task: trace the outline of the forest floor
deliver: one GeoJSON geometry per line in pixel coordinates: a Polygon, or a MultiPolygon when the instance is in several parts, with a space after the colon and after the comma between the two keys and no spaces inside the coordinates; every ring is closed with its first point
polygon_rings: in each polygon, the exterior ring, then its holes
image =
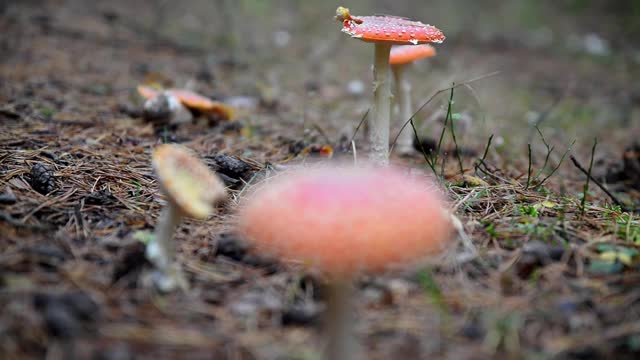
{"type": "MultiPolygon", "coordinates": [[[[350,139],[367,108],[369,86],[342,81],[368,76],[367,61],[359,63],[360,72],[344,74],[339,66],[319,65],[323,79],[276,61],[262,64],[229,57],[210,58],[203,51],[123,25],[115,14],[90,15],[56,10],[51,4],[40,7],[16,7],[0,17],[0,115],[0,358],[105,359],[213,358],[218,359],[320,359],[321,351],[322,277],[297,267],[287,266],[257,257],[233,233],[234,208],[244,183],[283,164],[352,158],[350,139]],[[144,283],[151,268],[144,256],[143,235],[154,228],[162,203],[150,162],[152,149],[162,142],[178,142],[192,149],[215,171],[224,174],[234,199],[207,221],[184,220],[176,234],[179,257],[190,283],[189,291],[161,295],[144,283]],[[201,93],[238,106],[238,119],[232,122],[197,121],[175,127],[156,126],[143,120],[136,86],[146,81],[177,87],[188,83],[201,93]],[[313,153],[321,145],[332,145],[334,157],[329,159],[313,153]],[[274,83],[264,73],[290,75],[274,83]],[[296,78],[301,88],[287,88],[296,78]]],[[[478,130],[473,123],[460,127],[461,173],[449,132],[436,169],[467,235],[477,249],[477,257],[454,256],[428,266],[357,279],[357,337],[368,359],[415,358],[481,359],[486,358],[637,358],[640,349],[640,147],[637,143],[639,92],[628,80],[633,72],[612,74],[610,62],[581,60],[578,65],[562,55],[531,56],[534,51],[514,45],[453,40],[448,57],[470,58],[475,51],[485,54],[476,78],[497,70],[513,75],[513,87],[533,89],[537,112],[530,114],[541,127],[513,126],[512,113],[500,113],[503,121],[487,119],[478,130]],[[575,161],[588,171],[594,137],[599,137],[591,173],[613,192],[610,197],[591,180],[585,192],[586,175],[575,166],[575,161]],[[601,113],[611,116],[598,123],[584,122],[601,113]],[[561,125],[544,128],[552,120],[561,125]]],[[[523,93],[495,95],[479,83],[495,81],[493,75],[458,89],[470,99],[479,98],[485,113],[522,104],[523,93]]],[[[418,151],[413,157],[391,157],[394,163],[431,171],[418,151]]],[[[367,153],[364,134],[354,136],[360,153],[367,153]]],[[[451,90],[444,90],[433,104],[445,104],[451,90]]],[[[434,135],[439,134],[443,122],[433,121],[434,135]]],[[[438,72],[455,71],[436,61],[438,72]]],[[[454,75],[439,75],[446,86],[454,75]]],[[[466,116],[461,109],[452,117],[458,120],[466,116]]],[[[434,88],[415,97],[427,99],[434,88]]],[[[350,57],[345,49],[332,55],[350,57]]]]}

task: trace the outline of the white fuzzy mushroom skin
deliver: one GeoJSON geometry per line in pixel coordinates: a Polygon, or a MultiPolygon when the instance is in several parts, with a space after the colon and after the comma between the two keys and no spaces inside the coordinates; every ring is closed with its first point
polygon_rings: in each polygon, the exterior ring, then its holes
{"type": "Polygon", "coordinates": [[[154,240],[147,244],[146,251],[146,258],[153,264],[157,270],[153,275],[152,280],[155,287],[162,292],[170,292],[179,289],[187,289],[188,285],[181,271],[179,264],[175,262],[175,245],[172,240],[173,234],[183,216],[175,205],[170,203],[163,211],[156,227],[154,240]]]}
{"type": "Polygon", "coordinates": [[[387,165],[389,156],[389,143],[391,92],[389,56],[390,56],[391,44],[381,43],[375,43],[375,50],[374,75],[374,105],[369,122],[369,137],[371,149],[369,156],[371,161],[379,165],[387,165]]]}
{"type": "Polygon", "coordinates": [[[154,240],[150,242],[146,248],[146,254],[148,259],[161,271],[166,271],[173,260],[175,252],[175,248],[171,240],[176,227],[181,220],[181,216],[175,205],[169,204],[164,210],[155,229],[155,236],[154,240]]]}
{"type": "Polygon", "coordinates": [[[188,123],[192,121],[193,117],[191,113],[180,101],[177,97],[168,92],[164,92],[156,96],[145,101],[143,109],[144,115],[147,120],[159,123],[178,124],[188,123]]]}

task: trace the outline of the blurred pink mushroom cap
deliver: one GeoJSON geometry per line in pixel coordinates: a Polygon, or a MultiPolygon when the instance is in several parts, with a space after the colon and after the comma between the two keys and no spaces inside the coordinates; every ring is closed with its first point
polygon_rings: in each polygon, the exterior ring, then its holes
{"type": "Polygon", "coordinates": [[[285,260],[297,260],[333,276],[351,276],[360,271],[379,271],[392,264],[404,265],[441,251],[449,238],[451,226],[444,210],[445,203],[432,182],[426,177],[409,175],[393,167],[383,168],[324,167],[311,169],[306,168],[281,175],[266,182],[248,197],[241,208],[239,216],[239,230],[244,237],[255,245],[258,250],[285,260]]]}

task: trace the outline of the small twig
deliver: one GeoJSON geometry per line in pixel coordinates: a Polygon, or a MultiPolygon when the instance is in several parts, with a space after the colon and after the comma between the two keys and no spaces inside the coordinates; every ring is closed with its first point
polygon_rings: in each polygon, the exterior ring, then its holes
{"type": "Polygon", "coordinates": [[[488,176],[499,182],[506,182],[508,181],[504,179],[494,173],[482,159],[479,167],[478,165],[478,170],[479,170],[487,176],[488,176]]]}
{"type": "Polygon", "coordinates": [[[476,176],[477,174],[477,172],[480,165],[485,163],[485,160],[488,154],[488,152],[490,148],[494,134],[492,134],[489,138],[482,157],[481,158],[477,163],[476,161],[475,170],[476,176]]]}
{"type": "Polygon", "coordinates": [[[527,178],[525,190],[526,190],[529,188],[530,184],[532,169],[532,150],[530,142],[528,145],[528,165],[527,178]]]}
{"type": "MultiPolygon", "coordinates": [[[[439,156],[441,151],[443,141],[446,130],[451,113],[452,107],[451,109],[454,94],[455,82],[452,87],[450,89],[450,95],[448,103],[447,112],[445,117],[445,121],[437,145],[435,153],[435,156],[439,156]]],[[[434,162],[437,162],[437,158],[436,158],[434,162]]]]}
{"type": "Polygon", "coordinates": [[[575,166],[582,172],[590,178],[590,180],[594,182],[606,195],[610,197],[613,202],[617,205],[622,207],[626,211],[630,210],[624,207],[624,204],[613,194],[600,182],[590,174],[590,171],[586,170],[578,161],[572,154],[570,158],[575,166]]]}
{"type": "MultiPolygon", "coordinates": [[[[449,119],[451,115],[452,106],[455,84],[455,82],[450,89],[450,95],[448,103],[447,112],[445,117],[445,121],[437,144],[436,149],[433,156],[433,163],[436,164],[438,160],[438,158],[441,154],[442,145],[444,137],[447,127],[449,119]]],[[[444,179],[444,173],[446,160],[446,156],[442,155],[441,172],[440,177],[444,179]]]]}
{"type": "Polygon", "coordinates": [[[531,180],[535,182],[546,168],[550,159],[551,154],[553,153],[554,147],[550,146],[547,142],[539,127],[535,126],[535,128],[540,136],[542,141],[545,146],[547,150],[547,152],[543,165],[533,178],[534,179],[531,180]]]}
{"type": "Polygon", "coordinates": [[[431,160],[426,151],[422,142],[418,140],[418,135],[417,130],[412,120],[410,122],[414,136],[418,141],[419,146],[425,160],[429,166],[432,170],[435,176],[437,177],[437,171],[435,167],[435,163],[431,160]]]}
{"type": "Polygon", "coordinates": [[[583,196],[581,200],[581,204],[580,205],[581,211],[580,215],[584,217],[585,210],[586,200],[589,188],[589,183],[592,176],[593,161],[597,144],[597,138],[594,138],[594,143],[592,148],[590,162],[589,167],[587,173],[587,178],[585,184],[583,188],[583,196]]]}
{"type": "Polygon", "coordinates": [[[546,177],[539,183],[534,187],[534,190],[536,190],[542,186],[559,168],[562,164],[566,156],[571,150],[574,144],[575,144],[575,139],[563,154],[557,166],[551,171],[547,177],[546,177]]]}
{"type": "Polygon", "coordinates": [[[550,145],[547,142],[542,132],[538,126],[536,124],[534,127],[537,131],[540,136],[543,143],[548,150],[550,149],[550,145]]]}
{"type": "Polygon", "coordinates": [[[350,143],[353,142],[360,128],[366,119],[370,111],[370,109],[367,109],[367,110],[362,117],[353,134],[351,140],[350,138],[350,143]]]}
{"type": "MultiPolygon", "coordinates": [[[[457,158],[460,170],[461,176],[464,175],[464,168],[462,163],[462,159],[460,153],[456,137],[454,128],[454,124],[452,110],[448,113],[450,113],[450,126],[452,138],[454,143],[455,151],[456,158],[457,158]]],[[[451,110],[452,106],[452,102],[450,102],[449,107],[451,110]]]]}

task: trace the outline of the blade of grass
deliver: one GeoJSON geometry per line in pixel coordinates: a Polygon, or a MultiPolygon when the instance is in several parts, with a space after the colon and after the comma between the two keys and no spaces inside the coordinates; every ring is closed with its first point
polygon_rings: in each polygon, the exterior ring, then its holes
{"type": "Polygon", "coordinates": [[[539,183],[534,187],[534,191],[540,188],[559,168],[562,164],[566,156],[571,150],[574,144],[575,144],[575,140],[574,140],[563,154],[557,166],[551,171],[547,177],[546,177],[539,183]]]}
{"type": "MultiPolygon", "coordinates": [[[[609,196],[616,205],[620,206],[623,211],[633,211],[637,212],[639,209],[633,209],[625,207],[624,203],[608,190],[605,186],[592,176],[590,176],[591,180],[604,192],[609,196]]],[[[578,161],[572,154],[570,158],[575,166],[582,172],[586,175],[590,174],[578,161]]]]}
{"type": "Polygon", "coordinates": [[[526,190],[529,188],[531,179],[532,169],[532,150],[530,142],[528,145],[528,165],[527,178],[525,190],[526,190]]]}
{"type": "Polygon", "coordinates": [[[547,167],[550,157],[554,149],[554,147],[550,146],[547,142],[543,134],[539,128],[538,126],[534,126],[541,138],[541,139],[547,150],[547,152],[543,165],[532,179],[532,182],[534,182],[539,178],[542,173],[547,167]]]}
{"type": "Polygon", "coordinates": [[[450,95],[448,103],[446,116],[442,131],[440,135],[439,140],[437,144],[436,151],[435,153],[439,155],[441,151],[443,141],[446,130],[450,116],[451,116],[452,105],[454,93],[455,86],[455,82],[450,89],[450,95]]]}
{"type": "Polygon", "coordinates": [[[367,109],[367,110],[362,117],[356,128],[352,137],[350,140],[350,142],[351,144],[354,140],[360,128],[367,118],[370,111],[370,109],[367,109]]]}
{"type": "Polygon", "coordinates": [[[437,171],[435,167],[435,165],[431,160],[431,159],[428,155],[421,141],[419,141],[418,136],[417,130],[411,118],[410,124],[412,128],[413,132],[415,138],[418,139],[418,143],[422,154],[429,167],[430,167],[436,177],[437,177],[437,171]]]}
{"type": "Polygon", "coordinates": [[[585,210],[586,200],[589,188],[589,184],[591,177],[592,170],[594,157],[597,145],[597,138],[594,138],[594,143],[592,148],[590,162],[587,174],[587,178],[585,182],[585,184],[583,188],[583,196],[581,202],[580,209],[581,207],[581,217],[584,216],[585,210]]]}
{"type": "Polygon", "coordinates": [[[450,123],[450,128],[452,137],[454,144],[455,150],[455,154],[458,161],[461,176],[464,175],[464,170],[462,162],[462,160],[457,141],[455,133],[454,125],[453,116],[451,116],[450,123]]]}
{"type": "Polygon", "coordinates": [[[482,157],[476,162],[475,169],[475,173],[477,176],[478,169],[481,164],[484,164],[486,158],[492,142],[494,135],[493,133],[489,138],[482,157]]]}
{"type": "Polygon", "coordinates": [[[433,156],[434,156],[433,162],[437,163],[439,155],[442,155],[441,171],[440,178],[444,179],[444,174],[446,159],[446,155],[441,153],[442,145],[445,133],[446,133],[448,123],[450,119],[451,115],[453,99],[455,86],[454,82],[450,88],[450,96],[448,102],[447,111],[441,133],[433,156]]]}

